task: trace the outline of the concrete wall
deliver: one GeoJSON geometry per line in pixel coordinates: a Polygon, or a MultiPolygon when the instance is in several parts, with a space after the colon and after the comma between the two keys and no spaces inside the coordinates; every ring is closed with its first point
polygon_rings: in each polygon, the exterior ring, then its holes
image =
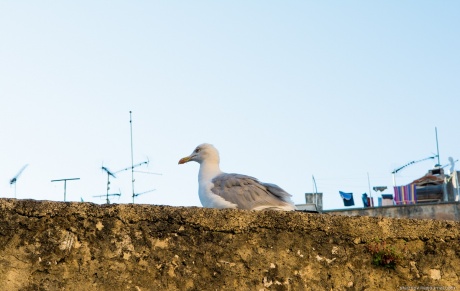
{"type": "Polygon", "coordinates": [[[139,291],[150,290],[364,290],[404,290],[416,286],[444,288],[423,290],[460,290],[460,222],[431,220],[397,219],[364,216],[360,217],[305,213],[296,211],[289,212],[204,209],[196,207],[176,207],[145,205],[99,205],[87,203],[0,199],[0,286],[5,290],[86,290],[108,291],[127,290],[139,291]],[[367,247],[378,238],[401,255],[394,270],[373,265],[373,258],[367,247]]]}
{"type": "Polygon", "coordinates": [[[335,210],[327,210],[322,213],[336,214],[334,215],[359,216],[375,216],[397,218],[429,219],[444,220],[449,220],[460,221],[460,202],[446,202],[444,203],[422,204],[409,205],[387,206],[367,208],[358,208],[335,210]]]}

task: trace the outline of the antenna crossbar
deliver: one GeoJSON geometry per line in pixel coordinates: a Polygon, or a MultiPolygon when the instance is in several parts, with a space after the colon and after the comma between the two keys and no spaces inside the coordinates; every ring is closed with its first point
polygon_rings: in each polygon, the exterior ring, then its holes
{"type": "Polygon", "coordinates": [[[57,182],[64,181],[64,203],[66,200],[66,185],[67,181],[72,180],[80,180],[80,178],[65,178],[63,179],[59,179],[51,180],[51,182],[57,182]]]}

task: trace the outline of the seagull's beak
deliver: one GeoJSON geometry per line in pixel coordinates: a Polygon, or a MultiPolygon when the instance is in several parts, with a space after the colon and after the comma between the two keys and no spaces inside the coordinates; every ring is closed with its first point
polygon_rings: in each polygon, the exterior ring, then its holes
{"type": "Polygon", "coordinates": [[[183,164],[189,162],[191,160],[191,156],[186,156],[188,157],[185,157],[179,160],[178,164],[183,164]]]}

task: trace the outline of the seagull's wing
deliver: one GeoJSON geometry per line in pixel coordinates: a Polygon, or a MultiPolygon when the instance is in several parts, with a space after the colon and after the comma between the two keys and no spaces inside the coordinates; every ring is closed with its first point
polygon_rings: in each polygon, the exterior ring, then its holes
{"type": "Polygon", "coordinates": [[[239,209],[258,210],[264,209],[283,210],[295,210],[295,207],[289,198],[292,196],[276,185],[267,183],[261,183],[255,178],[246,175],[222,173],[211,180],[214,185],[211,189],[212,192],[226,200],[237,205],[239,209]]]}

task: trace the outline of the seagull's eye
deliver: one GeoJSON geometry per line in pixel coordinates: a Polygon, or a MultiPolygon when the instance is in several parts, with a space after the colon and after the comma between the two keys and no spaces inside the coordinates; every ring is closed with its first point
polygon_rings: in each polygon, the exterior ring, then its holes
{"type": "Polygon", "coordinates": [[[195,153],[199,153],[201,149],[200,148],[196,148],[195,151],[195,153]]]}

